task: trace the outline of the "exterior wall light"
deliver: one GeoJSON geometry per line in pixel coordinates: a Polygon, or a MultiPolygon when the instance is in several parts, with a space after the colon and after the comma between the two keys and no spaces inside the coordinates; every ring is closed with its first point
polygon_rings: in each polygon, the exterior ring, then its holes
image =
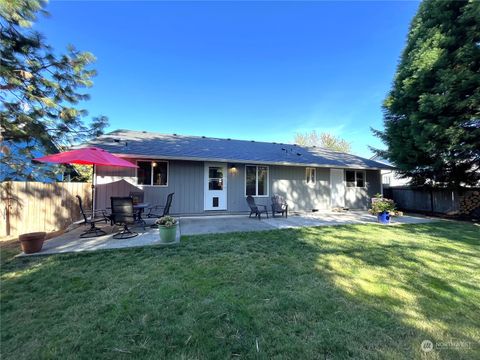
{"type": "Polygon", "coordinates": [[[229,173],[234,174],[235,174],[239,171],[238,170],[235,164],[229,164],[228,168],[229,172],[229,173]]]}

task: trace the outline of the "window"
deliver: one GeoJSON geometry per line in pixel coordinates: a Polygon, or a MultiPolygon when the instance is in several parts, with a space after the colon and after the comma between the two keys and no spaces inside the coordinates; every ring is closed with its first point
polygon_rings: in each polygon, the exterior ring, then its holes
{"type": "Polygon", "coordinates": [[[345,173],[346,186],[349,187],[354,187],[361,188],[365,187],[365,173],[364,171],[360,171],[346,170],[345,173]]]}
{"type": "Polygon", "coordinates": [[[356,187],[361,188],[363,188],[365,184],[364,173],[363,171],[357,171],[355,172],[356,176],[356,187]]]}
{"type": "Polygon", "coordinates": [[[223,190],[223,171],[222,167],[209,167],[209,190],[223,190]]]}
{"type": "Polygon", "coordinates": [[[164,161],[137,161],[137,184],[140,185],[168,186],[168,162],[164,161]]]}
{"type": "Polygon", "coordinates": [[[268,168],[263,166],[258,166],[257,169],[257,195],[260,196],[268,196],[268,168]]]}
{"type": "Polygon", "coordinates": [[[315,184],[316,180],[316,170],[315,168],[311,168],[307,167],[306,170],[306,183],[309,184],[315,184]]]}
{"type": "Polygon", "coordinates": [[[382,183],[386,185],[389,185],[391,183],[391,179],[390,175],[383,175],[382,179],[383,177],[383,179],[382,183]]]}
{"type": "Polygon", "coordinates": [[[269,178],[267,166],[257,166],[247,165],[245,172],[245,194],[253,196],[268,196],[268,178],[269,178]]]}

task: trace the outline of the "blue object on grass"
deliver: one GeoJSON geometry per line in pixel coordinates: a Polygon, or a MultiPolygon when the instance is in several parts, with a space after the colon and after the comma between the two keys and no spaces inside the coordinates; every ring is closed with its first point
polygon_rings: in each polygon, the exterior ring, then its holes
{"type": "Polygon", "coordinates": [[[378,221],[383,224],[389,224],[390,222],[390,216],[389,212],[383,212],[379,214],[378,215],[378,221]]]}

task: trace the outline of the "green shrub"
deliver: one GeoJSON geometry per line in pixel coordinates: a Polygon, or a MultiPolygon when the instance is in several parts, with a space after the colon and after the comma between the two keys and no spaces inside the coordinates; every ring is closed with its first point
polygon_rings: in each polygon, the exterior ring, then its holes
{"type": "Polygon", "coordinates": [[[372,200],[372,205],[370,210],[369,208],[369,213],[376,215],[381,213],[386,212],[392,213],[395,212],[395,204],[393,200],[383,198],[376,196],[372,200]]]}

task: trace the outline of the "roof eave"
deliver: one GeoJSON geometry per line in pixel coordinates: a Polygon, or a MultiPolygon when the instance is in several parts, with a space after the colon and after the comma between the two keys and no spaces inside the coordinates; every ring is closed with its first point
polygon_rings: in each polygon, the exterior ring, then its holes
{"type": "Polygon", "coordinates": [[[134,154],[114,153],[114,155],[125,158],[134,159],[144,159],[151,160],[155,159],[162,160],[173,160],[194,161],[217,162],[237,163],[244,164],[267,165],[292,166],[307,167],[335,168],[354,169],[377,170],[391,169],[387,166],[383,167],[353,166],[329,164],[307,163],[297,163],[285,161],[283,162],[263,161],[257,160],[241,160],[237,159],[215,158],[188,157],[184,156],[174,156],[152,155],[134,154]]]}

